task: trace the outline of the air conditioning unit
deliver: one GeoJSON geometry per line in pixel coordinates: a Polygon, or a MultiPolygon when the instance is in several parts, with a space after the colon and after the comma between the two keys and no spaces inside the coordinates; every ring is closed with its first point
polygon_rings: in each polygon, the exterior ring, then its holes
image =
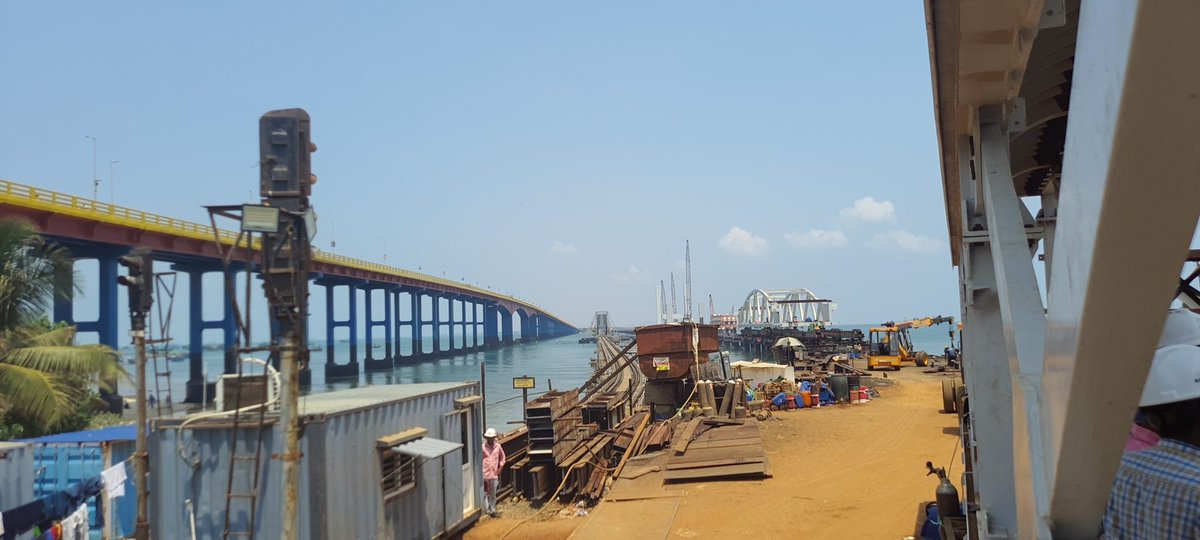
{"type": "Polygon", "coordinates": [[[277,379],[267,375],[245,375],[227,374],[220,377],[216,383],[214,404],[217,411],[231,411],[237,408],[243,408],[268,401],[272,402],[266,412],[276,412],[280,410],[278,397],[281,390],[277,379]]]}

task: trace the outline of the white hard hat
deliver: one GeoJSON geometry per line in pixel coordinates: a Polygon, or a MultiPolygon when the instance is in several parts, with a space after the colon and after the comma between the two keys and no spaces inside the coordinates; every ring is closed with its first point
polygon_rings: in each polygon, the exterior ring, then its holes
{"type": "Polygon", "coordinates": [[[496,437],[497,433],[495,429],[493,428],[487,428],[485,432],[484,433],[484,437],[490,437],[488,438],[496,437]]]}
{"type": "Polygon", "coordinates": [[[1200,398],[1200,346],[1187,344],[1173,345],[1160,348],[1155,353],[1139,404],[1142,407],[1160,405],[1200,398]]]}
{"type": "Polygon", "coordinates": [[[1159,348],[1175,345],[1200,345],[1200,315],[1185,309],[1177,309],[1169,312],[1165,322],[1163,331],[1158,344],[1159,348]]]}

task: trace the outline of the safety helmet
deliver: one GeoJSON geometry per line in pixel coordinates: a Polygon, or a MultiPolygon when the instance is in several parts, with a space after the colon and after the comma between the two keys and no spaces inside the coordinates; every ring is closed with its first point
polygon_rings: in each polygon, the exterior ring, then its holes
{"type": "Polygon", "coordinates": [[[1185,309],[1177,309],[1169,312],[1165,322],[1163,331],[1158,344],[1159,348],[1175,345],[1200,345],[1200,315],[1185,309]]]}
{"type": "Polygon", "coordinates": [[[493,428],[487,428],[485,432],[484,433],[484,437],[493,438],[497,436],[497,431],[493,428]]]}
{"type": "Polygon", "coordinates": [[[1139,405],[1143,407],[1187,400],[1200,397],[1200,346],[1200,315],[1185,309],[1169,310],[1139,405]]]}

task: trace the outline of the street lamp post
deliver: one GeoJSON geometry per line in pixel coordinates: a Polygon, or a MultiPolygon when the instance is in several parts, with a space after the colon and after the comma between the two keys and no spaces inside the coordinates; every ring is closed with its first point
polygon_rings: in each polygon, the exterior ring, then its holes
{"type": "Polygon", "coordinates": [[[115,203],[115,182],[114,165],[119,163],[119,160],[115,160],[110,162],[110,203],[115,203]]]}
{"type": "Polygon", "coordinates": [[[95,137],[88,135],[84,137],[92,141],[93,149],[93,202],[95,202],[98,197],[98,187],[100,182],[97,171],[97,141],[95,137]]]}

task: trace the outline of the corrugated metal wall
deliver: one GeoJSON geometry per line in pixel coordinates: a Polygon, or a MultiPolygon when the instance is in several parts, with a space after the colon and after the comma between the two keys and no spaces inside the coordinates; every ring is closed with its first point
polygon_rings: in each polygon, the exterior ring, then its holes
{"type": "MultiPolygon", "coordinates": [[[[451,389],[355,411],[307,419],[302,444],[300,512],[302,538],[321,539],[364,538],[429,538],[464,521],[463,463],[461,450],[421,464],[417,488],[384,506],[380,491],[380,467],[375,440],[414,427],[425,427],[431,437],[464,443],[473,471],[472,507],[482,507],[479,434],[480,404],[474,405],[466,442],[455,420],[455,399],[478,395],[478,383],[469,383],[451,389]]],[[[176,447],[179,431],[159,422],[150,437],[152,509],[151,516],[152,531],[189,531],[188,500],[194,505],[198,538],[219,538],[223,532],[231,429],[189,429],[183,434],[186,449],[200,460],[198,469],[180,457],[176,447]]],[[[265,435],[256,526],[257,532],[265,538],[279,536],[282,501],[281,467],[268,456],[283,452],[281,432],[278,425],[265,435]]]]}
{"type": "Polygon", "coordinates": [[[35,479],[33,450],[29,444],[0,442],[0,511],[7,510],[34,500],[33,488],[35,479]]]}

